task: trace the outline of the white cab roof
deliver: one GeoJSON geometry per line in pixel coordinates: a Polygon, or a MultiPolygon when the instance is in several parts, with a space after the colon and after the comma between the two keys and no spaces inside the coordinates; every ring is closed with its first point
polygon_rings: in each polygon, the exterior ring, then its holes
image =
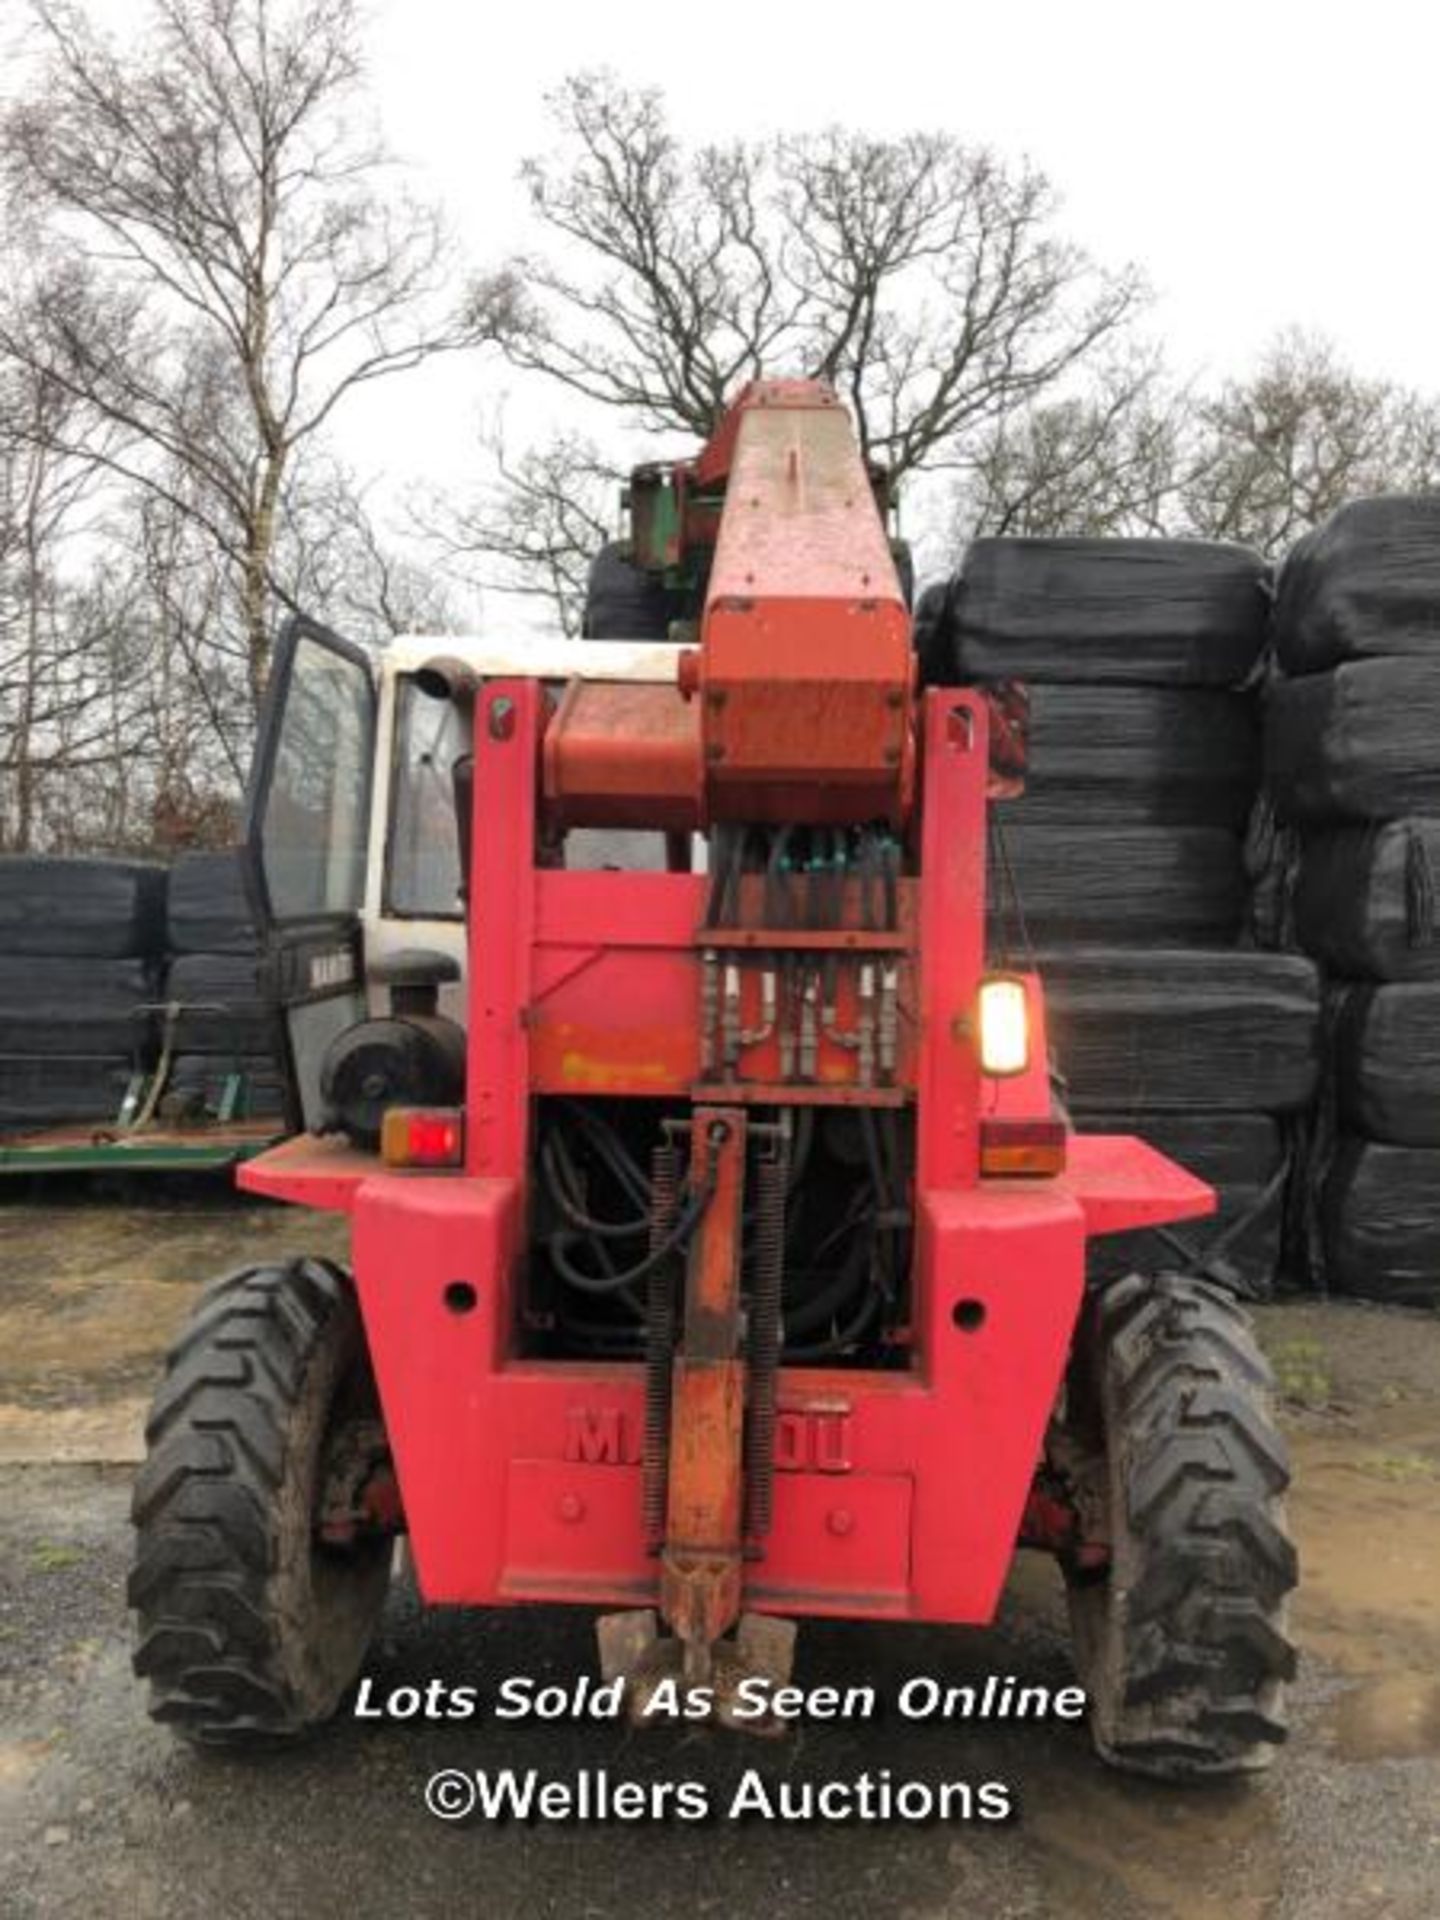
{"type": "Polygon", "coordinates": [[[447,657],[462,661],[482,678],[511,677],[559,681],[576,680],[674,683],[680,644],[667,642],[610,640],[594,641],[524,634],[506,639],[469,636],[405,634],[392,639],[379,657],[385,674],[411,674],[432,659],[447,657]]]}

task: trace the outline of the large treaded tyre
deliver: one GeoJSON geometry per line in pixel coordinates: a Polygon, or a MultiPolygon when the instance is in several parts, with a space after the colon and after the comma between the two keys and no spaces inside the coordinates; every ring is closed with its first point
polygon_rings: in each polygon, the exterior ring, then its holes
{"type": "Polygon", "coordinates": [[[1092,1736],[1102,1758],[1127,1770],[1176,1779],[1250,1772],[1266,1765],[1286,1735],[1283,1692],[1295,1669],[1295,1653],[1285,1631],[1285,1601],[1297,1578],[1296,1553],[1284,1530],[1282,1497],[1289,1480],[1288,1461],[1271,1412],[1272,1376],[1242,1309],[1222,1290],[1197,1278],[1132,1275],[1095,1293],[1087,1310],[1085,1347],[1078,1359],[1102,1426],[1112,1562],[1101,1577],[1072,1576],[1069,1592],[1077,1667],[1090,1699],[1092,1736]]]}
{"type": "Polygon", "coordinates": [[[667,641],[672,622],[686,617],[686,595],[666,589],[660,579],[635,565],[626,542],[609,542],[596,555],[590,566],[582,628],[583,638],[595,640],[667,641]]]}
{"type": "Polygon", "coordinates": [[[347,1274],[327,1262],[309,1259],[239,1271],[212,1284],[171,1354],[147,1427],[148,1456],[135,1484],[131,1513],[139,1537],[127,1592],[140,1624],[134,1670],[151,1682],[151,1714],[194,1742],[213,1745],[263,1745],[295,1737],[331,1715],[360,1669],[384,1603],[393,1543],[382,1537],[343,1551],[320,1544],[314,1525],[326,1439],[338,1414],[373,1410],[373,1390],[356,1303],[347,1274]]]}

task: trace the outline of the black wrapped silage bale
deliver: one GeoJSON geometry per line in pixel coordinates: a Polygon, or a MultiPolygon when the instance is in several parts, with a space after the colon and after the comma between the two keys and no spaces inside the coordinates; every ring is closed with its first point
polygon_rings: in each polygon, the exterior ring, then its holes
{"type": "Polygon", "coordinates": [[[1318,1076],[1320,994],[1316,968],[1302,956],[1237,950],[1090,949],[1043,953],[1037,957],[1046,989],[1051,1048],[1072,1107],[1122,1113],[1240,1111],[1279,1114],[1302,1108],[1314,1094],[1318,1076]]]}
{"type": "Polygon", "coordinates": [[[1387,981],[1440,980],[1440,818],[1408,818],[1371,826],[1341,828],[1306,835],[1299,860],[1293,902],[1295,936],[1302,947],[1340,977],[1387,981]]]}
{"type": "Polygon", "coordinates": [[[1432,1307],[1440,1305],[1440,1150],[1390,1145],[1349,1137],[1342,1139],[1325,1179],[1321,1202],[1325,1280],[1337,1292],[1387,1303],[1432,1307]]]}
{"type": "Polygon", "coordinates": [[[915,601],[912,629],[912,645],[917,658],[921,687],[952,685],[958,682],[958,668],[950,638],[948,605],[950,590],[950,580],[944,579],[927,584],[915,601]]]}
{"type": "Polygon", "coordinates": [[[245,890],[238,849],[215,851],[193,851],[179,855],[171,868],[167,902],[167,944],[172,953],[252,954],[258,949],[258,939],[245,890]]]}
{"type": "Polygon", "coordinates": [[[992,859],[990,893],[993,925],[997,932],[1013,914],[1012,879],[1030,938],[1045,946],[1087,944],[1168,946],[1233,942],[1240,931],[1245,907],[1245,885],[1239,837],[1222,828],[1143,826],[1089,826],[1079,819],[1068,825],[1031,825],[1023,814],[1017,822],[1003,816],[997,840],[1005,859],[992,859]]]}
{"type": "Polygon", "coordinates": [[[1328,670],[1344,662],[1380,656],[1440,656],[1440,493],[1382,496],[1351,501],[1301,540],[1286,559],[1277,582],[1275,629],[1278,660],[1287,675],[1307,675],[1328,670]]]}
{"type": "Polygon", "coordinates": [[[1280,817],[1298,824],[1326,826],[1347,822],[1380,821],[1408,815],[1440,814],[1440,650],[1428,656],[1347,661],[1328,672],[1273,682],[1266,695],[1265,746],[1267,783],[1280,817]]]}
{"type": "Polygon", "coordinates": [[[1340,1122],[1347,1132],[1387,1144],[1440,1148],[1440,982],[1345,986],[1336,993],[1331,1025],[1335,1082],[1340,1122]]]}
{"type": "Polygon", "coordinates": [[[13,855],[0,857],[0,956],[8,958],[120,959],[156,957],[162,948],[166,873],[162,867],[141,862],[96,858],[13,855]]]}
{"type": "Polygon", "coordinates": [[[165,990],[166,999],[183,1007],[174,1024],[175,1047],[179,1053],[238,1057],[263,1056],[271,1051],[275,1036],[274,1015],[260,993],[257,958],[252,954],[182,954],[169,965],[165,990]]]}
{"type": "Polygon", "coordinates": [[[150,1049],[154,1031],[153,1015],[139,1011],[157,998],[153,972],[147,960],[59,957],[38,960],[0,956],[0,1056],[108,1056],[138,1059],[150,1049]]]}
{"type": "Polygon", "coordinates": [[[1064,824],[1079,830],[1094,825],[1220,827],[1243,831],[1259,784],[1260,734],[1254,698],[1217,690],[1038,684],[1030,686],[1029,764],[1023,797],[1006,805],[1000,818],[1064,824]]]}
{"type": "Polygon", "coordinates": [[[1226,688],[1245,683],[1257,664],[1265,638],[1270,603],[1268,569],[1259,555],[1246,547],[1199,541],[1143,539],[983,539],[971,543],[951,587],[944,617],[959,681],[1016,680],[1226,688]]]}
{"type": "Polygon", "coordinates": [[[0,1055],[0,1131],[17,1133],[69,1123],[111,1125],[118,1119],[134,1069],[126,1056],[115,1054],[66,1056],[0,1055]]]}

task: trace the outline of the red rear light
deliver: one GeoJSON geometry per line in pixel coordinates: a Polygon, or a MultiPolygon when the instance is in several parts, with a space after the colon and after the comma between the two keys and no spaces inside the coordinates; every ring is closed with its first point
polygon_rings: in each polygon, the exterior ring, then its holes
{"type": "Polygon", "coordinates": [[[1063,1121],[1053,1120],[1038,1121],[993,1117],[980,1122],[980,1173],[987,1177],[1052,1177],[1064,1171],[1066,1161],[1067,1129],[1063,1121]]]}
{"type": "Polygon", "coordinates": [[[464,1163],[464,1115],[460,1109],[392,1108],[385,1113],[382,1124],[381,1155],[386,1165],[397,1168],[416,1167],[457,1167],[464,1163]]]}

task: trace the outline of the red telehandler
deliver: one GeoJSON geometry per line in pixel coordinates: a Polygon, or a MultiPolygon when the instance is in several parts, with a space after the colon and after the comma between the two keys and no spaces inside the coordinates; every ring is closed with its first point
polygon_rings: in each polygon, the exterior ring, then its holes
{"type": "Polygon", "coordinates": [[[1241,1309],[1211,1281],[1178,1272],[1087,1287],[1087,1238],[1210,1212],[1212,1191],[1136,1138],[1075,1135],[1053,1100],[1041,981],[985,951],[989,809],[1014,777],[1009,705],[992,691],[918,685],[906,599],[885,525],[884,479],[866,468],[836,396],[811,381],[760,381],[745,389],[697,458],[633,476],[628,546],[606,551],[587,641],[519,648],[457,643],[416,665],[406,696],[445,713],[460,744],[453,787],[465,912],[452,949],[390,947],[366,969],[360,909],[372,786],[387,806],[369,658],[320,626],[296,621],[279,647],[251,788],[247,854],[304,1130],[239,1171],[245,1190],[349,1216],[353,1271],[314,1258],[236,1272],[212,1285],[170,1356],[133,1501],[139,1543],[129,1588],[155,1715],[197,1742],[237,1744],[297,1735],[334,1712],[361,1670],[402,1532],[426,1602],[490,1606],[565,1601],[601,1609],[601,1667],[643,1691],[666,1673],[712,1688],[721,1714],[740,1677],[788,1672],[796,1616],[988,1623],[1019,1545],[1052,1553],[1063,1571],[1097,1748],[1118,1765],[1179,1777],[1254,1769],[1281,1742],[1295,1556],[1282,1527],[1287,1464],[1269,1409],[1270,1376],[1241,1309]],[[572,854],[598,828],[665,849],[648,870],[585,870],[572,854]]]}

